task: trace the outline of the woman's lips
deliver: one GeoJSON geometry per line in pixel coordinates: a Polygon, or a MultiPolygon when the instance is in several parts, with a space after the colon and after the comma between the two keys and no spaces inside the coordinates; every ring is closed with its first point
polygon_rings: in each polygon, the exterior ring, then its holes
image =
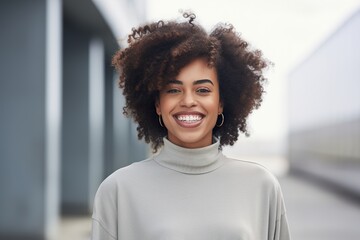
{"type": "Polygon", "coordinates": [[[175,121],[182,127],[187,128],[192,128],[196,127],[200,125],[205,115],[197,113],[192,113],[190,114],[176,114],[174,117],[175,121]]]}

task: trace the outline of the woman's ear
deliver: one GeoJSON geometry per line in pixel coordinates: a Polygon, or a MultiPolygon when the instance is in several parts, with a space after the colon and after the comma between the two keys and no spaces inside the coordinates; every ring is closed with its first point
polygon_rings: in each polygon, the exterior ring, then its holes
{"type": "Polygon", "coordinates": [[[220,99],[218,113],[221,114],[219,113],[223,113],[223,101],[221,100],[220,99]]]}
{"type": "Polygon", "coordinates": [[[161,113],[159,99],[156,99],[155,102],[156,113],[159,115],[161,115],[161,113]]]}

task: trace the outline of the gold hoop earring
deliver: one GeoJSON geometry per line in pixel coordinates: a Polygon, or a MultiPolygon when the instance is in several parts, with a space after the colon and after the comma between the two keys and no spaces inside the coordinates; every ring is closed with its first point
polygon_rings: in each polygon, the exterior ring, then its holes
{"type": "Polygon", "coordinates": [[[219,117],[221,114],[222,119],[221,123],[218,125],[215,126],[220,127],[223,125],[224,121],[224,116],[222,112],[220,115],[219,113],[219,117]]]}
{"type": "Polygon", "coordinates": [[[162,115],[158,115],[158,120],[161,127],[164,127],[162,123],[161,116],[162,115]]]}

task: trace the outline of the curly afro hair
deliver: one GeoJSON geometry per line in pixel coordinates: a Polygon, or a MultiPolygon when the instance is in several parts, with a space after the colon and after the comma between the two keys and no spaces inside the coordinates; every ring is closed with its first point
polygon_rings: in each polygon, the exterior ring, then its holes
{"type": "Polygon", "coordinates": [[[212,134],[220,139],[220,147],[227,145],[233,145],[239,136],[239,130],[248,136],[247,125],[247,118],[252,111],[260,106],[264,90],[263,86],[265,81],[263,71],[270,63],[262,57],[261,51],[250,49],[249,44],[241,38],[232,25],[228,24],[218,24],[209,35],[200,25],[194,23],[195,15],[191,13],[186,13],[182,16],[189,20],[184,22],[172,21],[160,21],[151,23],[132,29],[132,33],[128,37],[128,47],[118,51],[113,58],[113,64],[120,74],[119,86],[123,91],[126,101],[124,112],[125,116],[132,117],[138,124],[137,130],[139,139],[144,138],[147,143],[151,143],[155,152],[163,143],[163,137],[167,135],[167,130],[159,125],[155,104],[161,90],[170,79],[174,79],[182,68],[195,59],[200,58],[206,59],[210,67],[216,67],[220,89],[220,97],[224,107],[223,112],[226,122],[220,127],[214,127],[212,134]]]}

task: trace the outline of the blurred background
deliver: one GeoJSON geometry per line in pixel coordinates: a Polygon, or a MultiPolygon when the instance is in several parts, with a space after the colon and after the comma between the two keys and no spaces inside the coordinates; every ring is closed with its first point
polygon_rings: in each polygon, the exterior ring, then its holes
{"type": "Polygon", "coordinates": [[[89,240],[93,199],[98,186],[104,178],[117,169],[150,156],[151,151],[144,143],[137,140],[135,124],[122,116],[123,97],[117,86],[117,75],[111,66],[111,57],[117,49],[125,47],[127,35],[133,27],[145,22],[163,19],[181,19],[182,11],[192,10],[197,16],[197,21],[209,31],[218,22],[232,23],[253,48],[261,49],[265,57],[275,63],[266,74],[268,80],[264,102],[259,110],[255,111],[250,118],[250,138],[242,136],[235,145],[224,149],[225,154],[241,159],[260,162],[278,176],[286,203],[290,227],[294,240],[360,239],[360,20],[360,0],[354,0],[232,0],[215,1],[115,0],[0,0],[0,7],[0,240],[19,239],[89,240]]]}

